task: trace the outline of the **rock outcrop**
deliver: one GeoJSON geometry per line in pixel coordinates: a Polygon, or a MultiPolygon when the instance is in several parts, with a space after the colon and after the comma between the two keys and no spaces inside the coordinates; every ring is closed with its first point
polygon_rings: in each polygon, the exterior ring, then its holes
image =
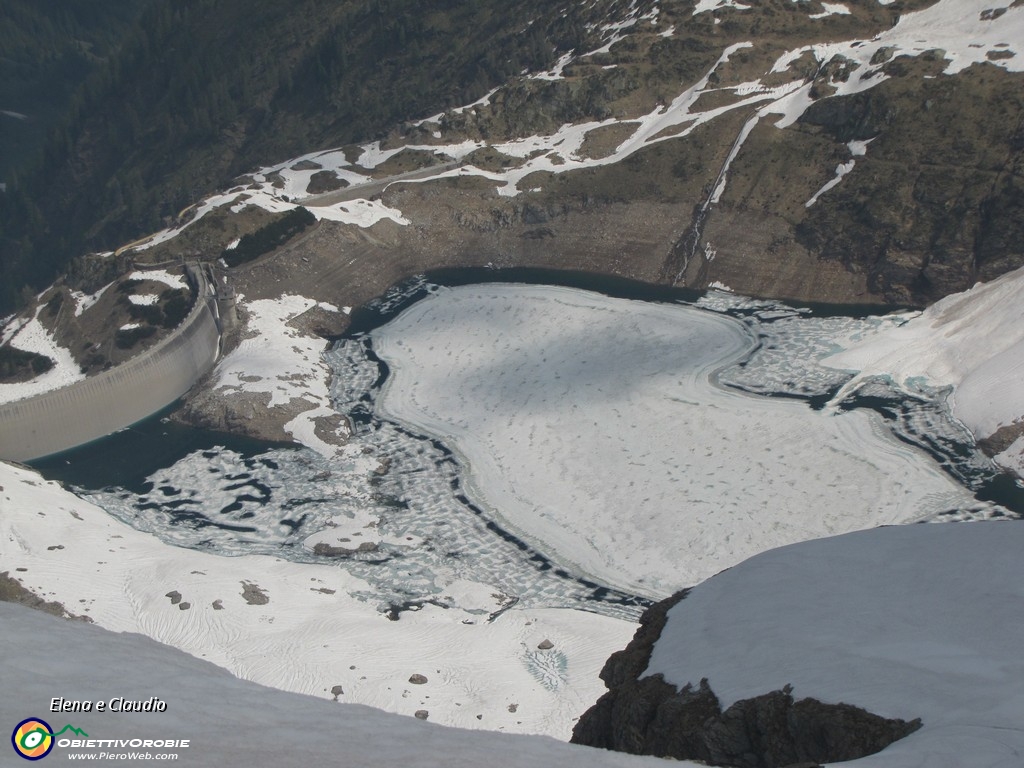
{"type": "Polygon", "coordinates": [[[687,596],[685,590],[651,607],[641,619],[641,626],[627,648],[611,657],[600,675],[610,689],[576,724],[571,742],[612,750],[746,768],[773,768],[798,765],[809,766],[854,759],[874,753],[920,728],[921,720],[888,719],[851,705],[824,703],[809,697],[795,701],[789,687],[736,702],[724,710],[706,679],[678,690],[659,675],[643,677],[654,645],[664,627],[668,610],[687,596]]]}

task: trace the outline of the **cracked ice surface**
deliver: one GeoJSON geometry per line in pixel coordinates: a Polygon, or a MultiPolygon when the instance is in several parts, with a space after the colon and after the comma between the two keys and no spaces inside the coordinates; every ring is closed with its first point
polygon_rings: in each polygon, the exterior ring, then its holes
{"type": "Polygon", "coordinates": [[[977,506],[969,492],[949,478],[925,454],[895,441],[876,415],[862,411],[821,413],[795,401],[756,399],[715,386],[714,372],[750,352],[754,341],[742,323],[691,307],[632,302],[559,287],[487,285],[439,290],[372,334],[375,348],[393,370],[377,406],[384,416],[441,438],[469,469],[466,484],[473,496],[522,537],[593,578],[642,595],[660,596],[697,582],[765,548],[846,531],[928,518],[940,510],[977,506]]]}

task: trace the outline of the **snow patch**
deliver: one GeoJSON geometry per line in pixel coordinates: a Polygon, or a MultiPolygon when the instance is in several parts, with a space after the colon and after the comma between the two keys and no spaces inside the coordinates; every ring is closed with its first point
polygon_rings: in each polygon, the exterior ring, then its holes
{"type": "Polygon", "coordinates": [[[852,159],[847,162],[836,166],[834,179],[832,179],[815,192],[809,200],[805,202],[805,207],[810,208],[815,204],[821,195],[838,185],[844,176],[851,172],[855,166],[855,160],[852,159]]]}
{"type": "Polygon", "coordinates": [[[857,157],[866,156],[868,146],[875,138],[864,140],[853,140],[848,143],[847,146],[852,156],[857,157]]]}
{"type": "Polygon", "coordinates": [[[357,199],[352,201],[339,203],[329,206],[312,206],[308,209],[320,219],[326,219],[355,225],[366,228],[386,219],[401,225],[406,225],[410,223],[399,210],[390,207],[379,200],[371,200],[357,199]]]}
{"type": "Polygon", "coordinates": [[[25,321],[14,320],[4,330],[3,345],[46,356],[54,363],[53,367],[48,371],[24,382],[0,383],[0,402],[9,402],[22,399],[63,387],[85,378],[78,364],[69,350],[58,343],[50,331],[39,321],[38,316],[44,307],[39,306],[32,318],[25,321]]]}
{"type": "Polygon", "coordinates": [[[135,280],[145,280],[161,282],[173,289],[188,289],[188,284],[183,274],[173,273],[163,269],[148,269],[146,270],[137,270],[129,275],[128,279],[135,280]]]}
{"type": "Polygon", "coordinates": [[[315,419],[322,416],[337,416],[337,412],[330,408],[328,385],[331,371],[322,357],[325,346],[324,339],[289,326],[289,322],[316,306],[337,313],[337,307],[288,293],[277,299],[246,301],[242,294],[237,297],[238,305],[248,313],[247,331],[250,335],[216,367],[217,383],[213,386],[217,391],[266,393],[271,407],[286,405],[297,398],[308,404],[308,408],[286,424],[285,429],[298,441],[326,456],[332,456],[336,450],[315,434],[315,419]]]}
{"type": "Polygon", "coordinates": [[[734,0],[698,0],[692,14],[694,16],[703,13],[718,10],[724,8],[733,8],[737,10],[749,10],[752,6],[743,4],[734,0]]]}
{"type": "Polygon", "coordinates": [[[564,79],[563,70],[574,58],[574,52],[570,51],[561,56],[550,71],[530,75],[530,79],[549,80],[555,80],[564,79]]]}
{"type": "Polygon", "coordinates": [[[75,316],[79,317],[99,300],[102,296],[115,282],[111,282],[91,295],[87,295],[79,291],[71,291],[71,296],[75,302],[75,316]]]}
{"type": "Polygon", "coordinates": [[[850,15],[851,12],[847,6],[843,4],[826,3],[822,3],[823,11],[819,13],[809,14],[809,18],[814,19],[824,18],[833,15],[850,15]]]}

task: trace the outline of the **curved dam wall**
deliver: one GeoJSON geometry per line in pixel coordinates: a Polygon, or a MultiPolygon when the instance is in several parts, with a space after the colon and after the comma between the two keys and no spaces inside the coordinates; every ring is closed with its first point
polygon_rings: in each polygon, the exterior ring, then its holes
{"type": "Polygon", "coordinates": [[[220,336],[215,299],[211,296],[205,276],[199,270],[190,272],[195,281],[196,303],[188,317],[168,337],[137,357],[112,369],[62,388],[21,400],[0,404],[0,459],[28,461],[81,445],[126,427],[162,409],[183,395],[202,376],[211,369],[219,354],[220,336]]]}

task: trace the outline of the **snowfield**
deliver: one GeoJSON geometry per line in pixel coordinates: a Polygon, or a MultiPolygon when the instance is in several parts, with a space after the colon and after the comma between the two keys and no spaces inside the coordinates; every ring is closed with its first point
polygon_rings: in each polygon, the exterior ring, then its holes
{"type": "MultiPolygon", "coordinates": [[[[66,753],[178,753],[174,765],[196,768],[351,766],[362,768],[475,768],[489,764],[525,768],[551,764],[568,768],[623,768],[661,765],[661,761],[566,744],[547,737],[482,733],[443,727],[357,705],[340,703],[274,690],[234,677],[209,663],[134,634],[111,633],[96,627],[63,621],[23,607],[0,603],[0,641],[4,648],[4,695],[0,699],[0,722],[10,729],[27,717],[42,717],[56,732],[69,724],[84,731],[91,739],[190,740],[184,749],[97,748],[77,749],[55,746],[46,760],[64,762],[66,753]],[[115,697],[146,701],[154,695],[167,704],[163,713],[49,713],[50,698],[106,702],[115,697]]],[[[9,742],[0,746],[0,765],[29,765],[16,758],[9,742]]]]}
{"type": "Polygon", "coordinates": [[[887,717],[922,718],[923,728],[875,755],[847,762],[843,766],[898,768],[1019,767],[1024,749],[1024,664],[1018,647],[1024,632],[1024,613],[1015,609],[1024,599],[1024,526],[1008,521],[888,527],[794,545],[764,553],[701,584],[672,610],[646,670],[680,687],[706,677],[725,708],[737,701],[792,684],[794,697],[853,704],[887,717]]]}

